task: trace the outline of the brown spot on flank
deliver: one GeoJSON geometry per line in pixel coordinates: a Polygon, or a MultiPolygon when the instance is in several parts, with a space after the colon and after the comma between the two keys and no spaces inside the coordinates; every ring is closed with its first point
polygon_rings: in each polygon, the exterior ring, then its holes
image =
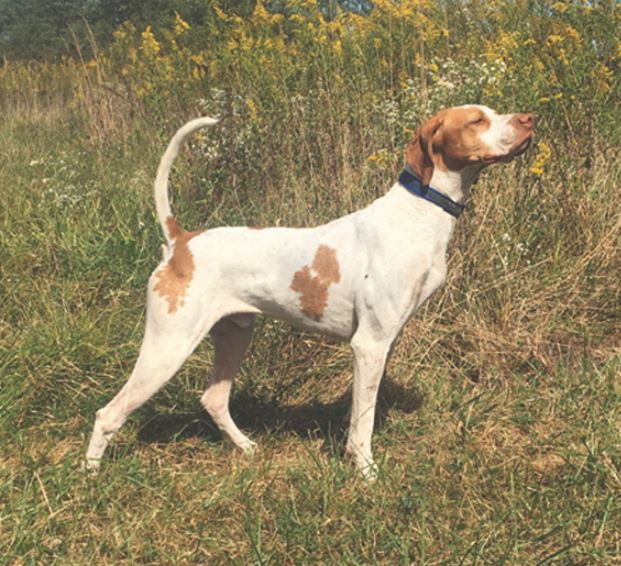
{"type": "Polygon", "coordinates": [[[159,268],[155,275],[157,280],[153,290],[168,302],[168,312],[171,314],[184,305],[187,290],[192,279],[195,268],[194,260],[188,245],[189,240],[198,235],[200,231],[187,232],[177,224],[171,215],[166,221],[168,231],[173,247],[173,252],[166,264],[159,268]]]}
{"type": "Polygon", "coordinates": [[[311,266],[305,266],[294,274],[290,287],[294,291],[301,294],[300,300],[302,313],[319,322],[327,304],[329,285],[340,282],[340,272],[335,250],[325,245],[320,245],[317,250],[311,266]]]}

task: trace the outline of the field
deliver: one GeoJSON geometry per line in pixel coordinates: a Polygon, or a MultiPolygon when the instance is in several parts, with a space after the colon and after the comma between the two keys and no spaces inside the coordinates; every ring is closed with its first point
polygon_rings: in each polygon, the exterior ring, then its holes
{"type": "Polygon", "coordinates": [[[170,14],[166,25],[143,28],[125,22],[105,46],[94,42],[59,61],[5,61],[0,68],[0,245],[0,564],[419,564],[594,565],[621,564],[621,399],[619,209],[621,178],[621,6],[613,2],[442,2],[381,0],[369,13],[323,12],[312,0],[257,5],[250,15],[237,15],[213,2],[191,3],[193,12],[170,14]],[[367,485],[343,456],[352,375],[350,346],[299,333],[278,321],[260,320],[231,399],[234,420],[260,445],[256,455],[245,457],[224,441],[199,402],[213,353],[207,339],[165,388],[133,415],[111,443],[98,477],[85,476],[80,467],[95,414],[127,380],[142,338],[146,280],[160,259],[161,236],[151,190],[157,163],[172,133],[188,119],[205,114],[222,118],[218,126],[195,137],[176,164],[172,183],[173,209],[186,229],[224,225],[314,225],[363,207],[389,188],[403,164],[403,148],[421,121],[442,107],[469,102],[485,103],[504,112],[530,110],[537,115],[537,143],[526,155],[507,166],[491,168],[479,179],[450,247],[448,284],[408,323],[382,385],[374,438],[379,479],[367,485]]]}

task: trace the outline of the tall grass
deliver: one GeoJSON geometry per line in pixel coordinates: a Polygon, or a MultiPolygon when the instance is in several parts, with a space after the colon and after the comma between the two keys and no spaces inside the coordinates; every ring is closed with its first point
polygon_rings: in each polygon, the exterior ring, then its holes
{"type": "Polygon", "coordinates": [[[442,2],[377,2],[368,16],[340,12],[330,20],[312,2],[300,0],[269,11],[260,2],[247,20],[221,11],[215,3],[205,4],[201,25],[187,25],[182,14],[171,16],[169,29],[140,29],[125,23],[94,59],[22,64],[7,62],[0,69],[1,149],[0,376],[0,560],[8,564],[159,563],[612,564],[621,560],[620,483],[619,237],[618,188],[620,183],[619,6],[613,3],[442,2]],[[77,470],[94,414],[122,385],[134,362],[142,334],[145,281],[158,260],[161,240],[150,189],[157,162],[171,134],[185,121],[202,113],[221,117],[220,126],[194,139],[174,170],[172,206],[184,225],[313,225],[362,207],[389,188],[402,164],[402,150],[420,121],[442,106],[479,101],[503,111],[530,110],[537,114],[537,148],[511,165],[488,170],[476,186],[450,252],[449,281],[406,328],[384,384],[375,442],[382,475],[375,487],[364,486],[340,457],[352,367],[348,348],[262,320],[231,401],[236,419],[262,446],[255,458],[245,460],[224,443],[198,403],[212,351],[204,344],[163,392],[141,409],[115,440],[102,475],[93,483],[77,470]]]}

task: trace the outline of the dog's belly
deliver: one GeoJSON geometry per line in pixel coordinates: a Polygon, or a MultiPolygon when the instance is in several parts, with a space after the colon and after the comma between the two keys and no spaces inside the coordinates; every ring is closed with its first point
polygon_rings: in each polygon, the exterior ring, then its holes
{"type": "Polygon", "coordinates": [[[290,303],[285,305],[267,301],[260,301],[259,305],[254,305],[261,314],[282,320],[301,330],[322,334],[341,339],[350,339],[355,329],[355,320],[353,302],[346,300],[332,300],[326,307],[320,315],[315,315],[304,312],[301,304],[290,303]]]}

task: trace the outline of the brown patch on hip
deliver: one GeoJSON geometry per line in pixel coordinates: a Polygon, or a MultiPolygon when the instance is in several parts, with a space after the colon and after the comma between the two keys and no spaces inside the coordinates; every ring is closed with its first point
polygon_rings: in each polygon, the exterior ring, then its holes
{"type": "Polygon", "coordinates": [[[171,314],[184,305],[185,297],[195,269],[194,259],[188,245],[189,240],[201,233],[200,231],[187,232],[177,224],[171,215],[166,221],[168,230],[173,246],[173,251],[172,255],[166,264],[158,270],[156,274],[157,282],[153,290],[168,302],[168,313],[171,314]]]}
{"type": "Polygon", "coordinates": [[[325,245],[320,245],[317,250],[311,266],[305,266],[294,274],[290,287],[294,291],[301,293],[300,301],[302,313],[319,322],[327,304],[329,285],[340,282],[340,272],[335,250],[325,245]],[[311,270],[315,273],[313,276],[311,270]]]}

